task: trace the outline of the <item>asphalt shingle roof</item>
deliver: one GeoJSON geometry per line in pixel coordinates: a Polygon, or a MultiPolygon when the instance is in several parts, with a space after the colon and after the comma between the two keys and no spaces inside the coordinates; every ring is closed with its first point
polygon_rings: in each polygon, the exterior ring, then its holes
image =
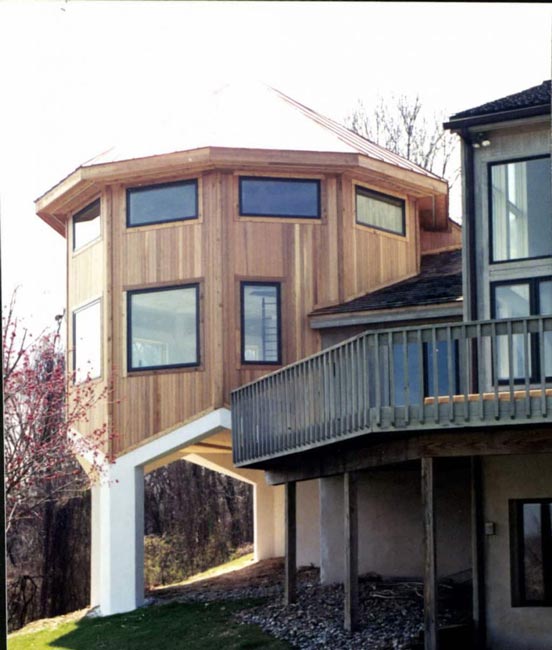
{"type": "Polygon", "coordinates": [[[550,106],[551,100],[551,80],[546,80],[541,84],[513,94],[491,101],[476,107],[459,112],[452,116],[451,120],[477,116],[482,115],[487,115],[499,112],[510,111],[534,107],[542,105],[546,105],[550,106]]]}
{"type": "Polygon", "coordinates": [[[462,297],[462,250],[456,250],[422,256],[421,271],[419,275],[372,292],[342,304],[316,310],[310,316],[318,316],[330,314],[348,313],[416,306],[431,305],[459,301],[462,297]]]}

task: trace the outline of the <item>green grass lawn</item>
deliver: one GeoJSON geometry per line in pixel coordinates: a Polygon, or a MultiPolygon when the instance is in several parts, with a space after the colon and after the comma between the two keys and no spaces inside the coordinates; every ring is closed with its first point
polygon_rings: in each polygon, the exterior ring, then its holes
{"type": "Polygon", "coordinates": [[[35,631],[19,631],[8,638],[8,650],[223,650],[253,649],[260,648],[268,650],[289,650],[291,646],[265,634],[258,627],[238,624],[231,618],[234,612],[252,605],[254,601],[227,601],[205,604],[171,604],[146,607],[130,613],[101,618],[82,619],[35,631]]]}

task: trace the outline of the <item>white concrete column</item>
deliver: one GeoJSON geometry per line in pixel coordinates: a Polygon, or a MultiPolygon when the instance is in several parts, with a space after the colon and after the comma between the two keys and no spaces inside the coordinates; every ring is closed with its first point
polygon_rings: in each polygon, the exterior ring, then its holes
{"type": "Polygon", "coordinates": [[[343,525],[344,492],[343,477],[320,478],[320,580],[322,584],[328,584],[344,581],[344,548],[343,525]]]}
{"type": "Polygon", "coordinates": [[[299,567],[311,565],[318,566],[320,559],[320,513],[319,480],[297,482],[297,563],[299,567]]]}
{"type": "Polygon", "coordinates": [[[254,560],[257,561],[264,559],[275,557],[275,543],[274,488],[266,484],[263,479],[254,485],[253,492],[254,526],[254,560]]]}
{"type": "Polygon", "coordinates": [[[102,558],[100,532],[100,509],[101,489],[99,485],[95,485],[91,487],[91,588],[90,603],[92,608],[100,605],[101,558],[102,558]]]}
{"type": "Polygon", "coordinates": [[[116,464],[109,467],[108,478],[100,486],[100,512],[99,519],[101,555],[99,575],[99,605],[102,616],[134,610],[143,604],[144,596],[144,479],[143,468],[124,463],[116,464]]]}

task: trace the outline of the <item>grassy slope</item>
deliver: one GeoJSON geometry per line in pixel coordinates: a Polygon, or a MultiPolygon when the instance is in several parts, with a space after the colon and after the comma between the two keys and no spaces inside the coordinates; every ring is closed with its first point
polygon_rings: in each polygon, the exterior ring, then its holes
{"type": "Polygon", "coordinates": [[[172,603],[167,605],[147,607],[130,613],[102,618],[78,620],[34,632],[21,631],[8,638],[8,650],[204,650],[230,650],[262,648],[268,650],[290,650],[288,644],[270,637],[254,626],[241,625],[232,620],[232,613],[249,605],[252,601],[243,602],[221,602],[206,604],[184,604],[172,603]]]}

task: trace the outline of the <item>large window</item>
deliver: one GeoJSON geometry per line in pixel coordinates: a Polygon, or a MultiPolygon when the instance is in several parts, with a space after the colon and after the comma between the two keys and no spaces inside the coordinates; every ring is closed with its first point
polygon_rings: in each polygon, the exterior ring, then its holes
{"type": "Polygon", "coordinates": [[[512,578],[512,606],[552,606],[552,499],[510,500],[510,538],[512,578]]]}
{"type": "Polygon", "coordinates": [[[89,243],[99,238],[101,233],[100,218],[100,200],[98,199],[73,216],[73,250],[77,250],[89,243]]]}
{"type": "Polygon", "coordinates": [[[491,260],[497,262],[539,257],[552,255],[552,213],[550,157],[537,158],[501,163],[490,164],[491,260]]]}
{"type": "MultiPolygon", "coordinates": [[[[534,278],[529,280],[496,283],[492,284],[493,317],[497,319],[510,319],[521,318],[533,315],[552,315],[552,278],[534,278]]],[[[506,334],[498,337],[496,369],[499,381],[508,381],[512,372],[514,380],[523,381],[526,377],[537,380],[540,376],[540,353],[539,342],[535,336],[525,336],[521,333],[511,334],[511,340],[506,334]]],[[[552,332],[544,332],[542,338],[544,366],[544,371],[546,378],[552,376],[552,332]]]]}
{"type": "Polygon", "coordinates": [[[260,364],[281,364],[281,327],[280,304],[280,283],[244,282],[241,285],[241,363],[260,364]]]}
{"type": "Polygon", "coordinates": [[[75,375],[75,382],[79,383],[88,378],[94,379],[101,375],[101,304],[99,299],[78,309],[73,312],[73,368],[75,375]]]}
{"type": "Polygon", "coordinates": [[[240,215],[247,216],[261,216],[297,218],[320,218],[321,214],[320,199],[320,181],[315,179],[293,179],[258,177],[240,177],[239,182],[239,201],[240,215]]]}
{"type": "Polygon", "coordinates": [[[132,291],[128,292],[128,367],[129,371],[194,366],[199,364],[199,288],[197,284],[191,285],[132,291]]]}
{"type": "Polygon", "coordinates": [[[357,223],[401,235],[405,235],[405,202],[401,199],[383,194],[358,186],[356,186],[356,219],[357,223]]]}
{"type": "Polygon", "coordinates": [[[127,189],[127,226],[137,226],[198,218],[198,202],[197,179],[178,182],[127,189]]]}

